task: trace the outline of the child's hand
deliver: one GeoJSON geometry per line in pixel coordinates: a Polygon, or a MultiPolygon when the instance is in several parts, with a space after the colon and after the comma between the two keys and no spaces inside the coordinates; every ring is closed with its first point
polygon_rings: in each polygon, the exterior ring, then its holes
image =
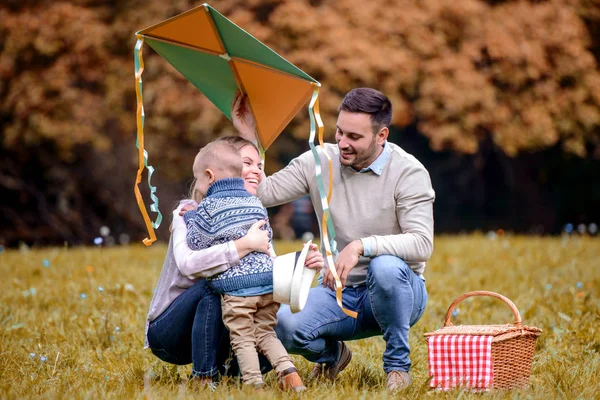
{"type": "Polygon", "coordinates": [[[323,268],[325,264],[323,255],[319,251],[317,244],[312,243],[309,248],[309,250],[305,262],[305,267],[311,269],[319,270],[323,268]]]}

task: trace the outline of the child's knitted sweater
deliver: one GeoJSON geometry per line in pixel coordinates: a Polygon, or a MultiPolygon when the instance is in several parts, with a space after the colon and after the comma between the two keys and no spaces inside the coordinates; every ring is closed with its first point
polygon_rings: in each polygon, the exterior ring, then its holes
{"type": "MultiPolygon", "coordinates": [[[[251,226],[259,220],[268,218],[267,212],[257,197],[251,195],[244,188],[244,181],[240,178],[224,178],[213,183],[208,189],[206,198],[202,200],[196,210],[189,211],[183,215],[188,229],[187,238],[188,244],[191,250],[198,250],[241,238],[246,234],[251,226]]],[[[240,259],[239,264],[209,279],[210,283],[214,290],[220,293],[237,294],[243,293],[244,296],[265,294],[272,292],[273,274],[273,263],[271,257],[265,253],[253,252],[240,259]]],[[[268,221],[264,228],[272,235],[268,221]]]]}

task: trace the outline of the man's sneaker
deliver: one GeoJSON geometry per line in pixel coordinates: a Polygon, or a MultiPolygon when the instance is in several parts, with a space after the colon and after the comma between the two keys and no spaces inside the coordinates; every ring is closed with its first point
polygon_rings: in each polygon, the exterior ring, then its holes
{"type": "Polygon", "coordinates": [[[387,376],[386,384],[388,391],[394,392],[405,389],[413,382],[408,372],[392,370],[387,376]]]}
{"type": "Polygon", "coordinates": [[[313,369],[309,375],[309,379],[317,379],[323,376],[332,381],[334,381],[339,373],[345,369],[350,362],[352,358],[352,353],[348,347],[346,346],[344,342],[340,342],[340,348],[339,355],[337,360],[334,364],[330,365],[324,364],[316,364],[313,369]]]}
{"type": "Polygon", "coordinates": [[[279,381],[279,385],[282,390],[292,390],[296,392],[300,392],[306,389],[296,369],[297,368],[289,368],[280,372],[278,375],[279,381]]]}

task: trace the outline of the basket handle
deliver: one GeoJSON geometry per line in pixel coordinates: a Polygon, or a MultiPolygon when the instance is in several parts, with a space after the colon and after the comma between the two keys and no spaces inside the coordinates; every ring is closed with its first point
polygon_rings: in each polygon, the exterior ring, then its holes
{"type": "Polygon", "coordinates": [[[522,327],[522,320],[519,312],[517,308],[511,300],[500,294],[494,292],[486,291],[471,291],[463,294],[456,299],[454,301],[450,306],[446,314],[444,323],[444,327],[449,326],[453,326],[450,320],[454,309],[461,301],[469,297],[480,296],[487,296],[496,298],[501,300],[505,302],[511,309],[513,313],[515,320],[514,325],[519,328],[522,327]]]}

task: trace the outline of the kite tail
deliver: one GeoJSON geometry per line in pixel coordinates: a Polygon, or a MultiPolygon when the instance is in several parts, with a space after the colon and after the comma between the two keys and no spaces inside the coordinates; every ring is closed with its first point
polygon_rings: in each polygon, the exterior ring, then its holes
{"type": "Polygon", "coordinates": [[[316,177],[323,211],[321,227],[322,242],[324,245],[326,253],[326,262],[330,272],[335,279],[336,287],[336,296],[337,304],[345,314],[353,318],[357,318],[357,313],[344,308],[342,304],[342,284],[335,268],[333,256],[338,254],[335,239],[335,230],[332,222],[328,204],[331,198],[333,186],[333,176],[332,161],[328,154],[324,151],[323,134],[324,127],[320,115],[318,98],[320,85],[316,85],[308,108],[310,120],[310,133],[309,144],[315,161],[316,177]],[[322,169],[319,152],[325,155],[328,161],[329,181],[328,191],[326,193],[322,177],[322,169]],[[319,150],[314,143],[317,129],[318,130],[319,150]]]}
{"type": "Polygon", "coordinates": [[[142,214],[150,238],[143,239],[143,242],[147,247],[157,240],[154,230],[158,228],[162,221],[162,215],[158,208],[158,198],[156,195],[156,187],[152,186],[151,179],[154,169],[152,166],[148,165],[148,154],[144,147],[144,124],[145,116],[143,107],[142,90],[142,80],[141,76],[144,69],[144,65],[142,55],[142,46],[144,42],[142,36],[138,35],[134,51],[134,57],[135,71],[137,108],[136,112],[137,128],[137,133],[136,146],[139,150],[139,166],[134,187],[134,191],[138,206],[142,214]],[[153,202],[150,206],[151,211],[158,213],[156,220],[152,223],[145,206],[138,186],[142,178],[142,172],[145,167],[148,171],[148,184],[150,191],[150,197],[153,202]]]}

